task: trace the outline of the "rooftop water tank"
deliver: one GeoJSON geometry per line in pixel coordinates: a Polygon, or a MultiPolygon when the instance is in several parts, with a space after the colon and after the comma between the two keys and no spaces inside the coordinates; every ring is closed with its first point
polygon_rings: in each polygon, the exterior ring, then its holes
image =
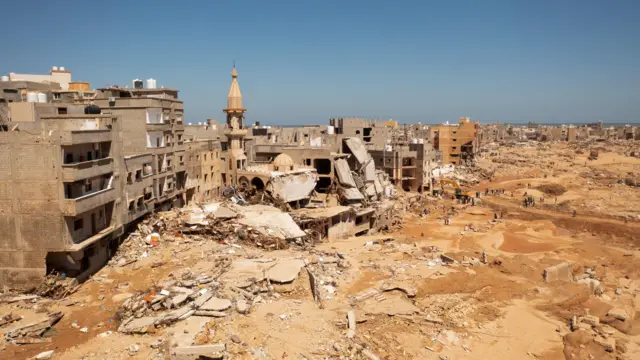
{"type": "Polygon", "coordinates": [[[27,102],[29,102],[33,103],[38,102],[38,96],[37,92],[28,92],[27,95],[27,102]]]}
{"type": "Polygon", "coordinates": [[[327,129],[327,134],[334,134],[334,126],[329,125],[327,129]]]}
{"type": "Polygon", "coordinates": [[[42,103],[46,103],[47,101],[47,95],[44,93],[41,92],[37,93],[37,102],[42,103]]]}
{"type": "Polygon", "coordinates": [[[58,69],[58,67],[57,66],[53,66],[52,69],[53,71],[57,71],[58,69]]]}
{"type": "Polygon", "coordinates": [[[143,81],[139,79],[134,79],[132,82],[134,90],[135,89],[142,89],[143,87],[143,81]]]}
{"type": "Polygon", "coordinates": [[[9,81],[9,77],[5,75],[4,75],[0,77],[0,81],[6,82],[9,81]]]}
{"type": "Polygon", "coordinates": [[[65,67],[61,66],[59,68],[60,71],[64,71],[65,69],[65,67]]]}
{"type": "Polygon", "coordinates": [[[152,78],[150,78],[146,80],[146,88],[151,89],[155,89],[156,87],[156,80],[152,78]]]}

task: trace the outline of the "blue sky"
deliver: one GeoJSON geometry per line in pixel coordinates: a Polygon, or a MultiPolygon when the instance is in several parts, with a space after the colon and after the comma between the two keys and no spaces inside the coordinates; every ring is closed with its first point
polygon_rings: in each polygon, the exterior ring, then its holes
{"type": "Polygon", "coordinates": [[[232,65],[235,59],[249,120],[273,124],[326,123],[331,116],[361,116],[393,118],[402,122],[434,123],[469,116],[482,122],[584,122],[602,120],[609,122],[640,122],[640,0],[555,0],[361,1],[163,1],[39,1],[5,1],[2,6],[4,31],[0,61],[0,73],[16,72],[45,73],[53,64],[71,69],[75,81],[90,81],[93,88],[111,84],[130,85],[133,78],[156,78],[158,86],[178,88],[185,103],[185,119],[194,123],[210,117],[222,120],[232,65]]]}

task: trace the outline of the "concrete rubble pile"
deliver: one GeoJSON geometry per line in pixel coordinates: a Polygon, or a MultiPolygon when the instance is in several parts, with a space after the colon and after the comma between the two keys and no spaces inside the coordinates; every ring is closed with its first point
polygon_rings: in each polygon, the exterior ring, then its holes
{"type": "Polygon", "coordinates": [[[376,170],[374,161],[360,138],[347,138],[343,140],[351,153],[343,157],[335,158],[334,163],[338,182],[338,193],[340,194],[341,202],[346,205],[355,204],[366,204],[370,202],[377,201],[396,196],[395,189],[390,182],[386,173],[380,170],[376,170]]]}
{"type": "Polygon", "coordinates": [[[289,214],[282,212],[278,209],[267,205],[255,205],[241,206],[230,203],[216,203],[203,206],[158,213],[140,223],[136,232],[130,234],[110,261],[109,265],[122,267],[148,257],[154,248],[161,246],[164,242],[187,244],[194,242],[211,241],[233,244],[238,243],[247,243],[267,249],[280,249],[288,247],[288,241],[302,238],[308,235],[296,225],[289,214]]]}

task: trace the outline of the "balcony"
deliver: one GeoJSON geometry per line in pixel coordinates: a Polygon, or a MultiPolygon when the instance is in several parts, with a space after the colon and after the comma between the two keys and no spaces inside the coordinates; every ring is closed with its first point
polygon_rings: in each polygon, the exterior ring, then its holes
{"type": "Polygon", "coordinates": [[[83,179],[99,176],[104,174],[113,173],[114,169],[113,158],[109,157],[100,159],[69,164],[62,164],[62,178],[63,182],[72,182],[83,179]]]}
{"type": "Polygon", "coordinates": [[[72,145],[89,143],[93,143],[108,142],[112,141],[112,132],[108,128],[103,130],[76,130],[62,133],[61,144],[64,145],[72,145]]]}
{"type": "Polygon", "coordinates": [[[65,199],[62,201],[61,208],[62,213],[66,216],[76,216],[79,214],[86,212],[99,206],[116,200],[116,193],[115,188],[107,188],[73,199],[65,199]]]}
{"type": "Polygon", "coordinates": [[[122,227],[120,226],[111,225],[106,228],[101,230],[96,234],[91,236],[85,239],[80,242],[72,244],[74,245],[67,246],[65,250],[71,252],[80,251],[93,244],[108,236],[110,236],[115,233],[122,230],[122,227]]]}

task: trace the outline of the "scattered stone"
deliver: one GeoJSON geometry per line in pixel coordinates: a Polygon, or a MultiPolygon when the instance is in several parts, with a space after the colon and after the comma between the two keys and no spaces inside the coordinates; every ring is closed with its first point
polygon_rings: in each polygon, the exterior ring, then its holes
{"type": "Polygon", "coordinates": [[[618,296],[622,295],[622,289],[620,288],[616,288],[615,292],[617,296],[618,294],[618,296]]]}
{"type": "Polygon", "coordinates": [[[84,327],[79,330],[81,331],[79,332],[88,333],[88,328],[86,327],[84,327]]]}
{"type": "Polygon", "coordinates": [[[131,344],[128,348],[128,352],[130,356],[132,356],[136,354],[140,349],[140,346],[137,344],[131,344]]]}
{"type": "Polygon", "coordinates": [[[232,334],[230,338],[233,342],[238,344],[242,342],[239,336],[235,334],[232,334]]]}
{"type": "Polygon", "coordinates": [[[250,305],[244,300],[238,300],[236,304],[236,308],[238,312],[242,314],[246,314],[248,313],[250,309],[250,305]]]}

